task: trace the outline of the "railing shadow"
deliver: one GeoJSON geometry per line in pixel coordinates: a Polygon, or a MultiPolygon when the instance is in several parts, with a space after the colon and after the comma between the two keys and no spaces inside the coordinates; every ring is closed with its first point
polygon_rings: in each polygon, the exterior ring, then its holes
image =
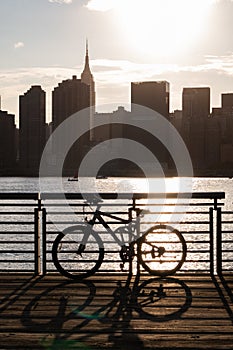
{"type": "Polygon", "coordinates": [[[215,284],[216,288],[223,303],[224,307],[227,312],[232,323],[233,325],[233,308],[232,310],[233,304],[233,289],[232,274],[228,275],[219,274],[218,277],[218,281],[217,278],[214,276],[212,276],[213,281],[215,284]],[[227,297],[225,295],[224,290],[226,291],[227,297]],[[221,282],[221,286],[219,282],[219,280],[221,282]],[[230,284],[231,282],[231,286],[230,284]]]}
{"type": "MultiPolygon", "coordinates": [[[[33,276],[29,276],[27,280],[23,279],[22,283],[21,283],[17,281],[15,283],[15,287],[11,292],[10,288],[7,293],[1,298],[0,303],[0,313],[4,312],[8,308],[15,303],[28,291],[41,279],[42,279],[42,276],[36,276],[36,278],[33,274],[33,276]]],[[[3,279],[1,282],[1,287],[4,288],[4,284],[3,279]]],[[[8,287],[7,285],[5,288],[7,289],[8,287]]]]}

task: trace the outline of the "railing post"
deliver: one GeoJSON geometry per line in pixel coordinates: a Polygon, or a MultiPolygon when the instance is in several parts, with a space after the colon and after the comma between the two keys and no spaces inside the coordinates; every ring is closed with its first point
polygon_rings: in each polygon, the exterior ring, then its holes
{"type": "Polygon", "coordinates": [[[42,210],[42,247],[43,261],[42,259],[43,268],[42,266],[43,275],[45,275],[47,271],[47,246],[46,242],[47,238],[46,225],[46,210],[44,207],[42,210]]]}
{"type": "Polygon", "coordinates": [[[34,254],[34,258],[35,266],[34,271],[35,269],[35,275],[39,275],[41,272],[41,248],[40,244],[41,240],[40,233],[40,228],[39,221],[40,219],[39,214],[39,210],[40,209],[36,208],[34,210],[34,247],[35,245],[34,254]]]}
{"type": "Polygon", "coordinates": [[[222,274],[222,213],[221,208],[217,208],[217,212],[216,231],[216,236],[217,234],[216,241],[216,252],[217,258],[216,256],[217,266],[217,274],[220,275],[222,274]]]}
{"type": "Polygon", "coordinates": [[[209,223],[210,241],[210,272],[212,276],[214,273],[214,243],[213,226],[214,228],[213,221],[213,208],[209,208],[209,223]]]}

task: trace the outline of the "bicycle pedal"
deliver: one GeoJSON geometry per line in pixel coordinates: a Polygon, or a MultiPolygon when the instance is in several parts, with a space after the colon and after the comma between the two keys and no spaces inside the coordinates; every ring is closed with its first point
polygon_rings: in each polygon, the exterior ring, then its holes
{"type": "Polygon", "coordinates": [[[76,254],[81,256],[82,258],[82,253],[84,252],[85,248],[85,244],[80,244],[78,250],[77,249],[76,254]]]}
{"type": "Polygon", "coordinates": [[[125,264],[121,263],[120,266],[121,271],[123,271],[124,267],[124,265],[125,264]]]}

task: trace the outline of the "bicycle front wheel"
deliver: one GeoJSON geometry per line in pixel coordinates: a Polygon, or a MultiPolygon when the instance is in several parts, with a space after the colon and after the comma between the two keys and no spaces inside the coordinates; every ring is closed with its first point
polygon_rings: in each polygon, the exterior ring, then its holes
{"type": "Polygon", "coordinates": [[[186,257],[187,249],[186,243],[181,233],[176,229],[171,226],[167,225],[157,225],[152,227],[146,231],[139,241],[139,261],[143,267],[148,272],[153,275],[162,276],[172,275],[173,274],[180,269],[184,262],[186,257]]]}
{"type": "Polygon", "coordinates": [[[99,269],[104,257],[104,250],[102,241],[99,235],[90,228],[89,226],[75,225],[67,228],[57,236],[53,244],[52,251],[52,257],[55,266],[60,273],[66,277],[78,280],[91,276],[99,269]],[[87,242],[83,245],[85,234],[88,237],[87,242]]]}

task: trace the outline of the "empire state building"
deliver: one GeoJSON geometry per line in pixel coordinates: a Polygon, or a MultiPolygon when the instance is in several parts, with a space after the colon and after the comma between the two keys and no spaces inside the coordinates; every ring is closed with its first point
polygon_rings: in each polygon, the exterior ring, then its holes
{"type": "Polygon", "coordinates": [[[89,64],[88,44],[88,41],[86,41],[86,49],[85,64],[84,69],[81,75],[81,82],[84,83],[90,87],[90,141],[93,141],[94,137],[93,125],[94,125],[93,121],[95,110],[95,85],[92,73],[91,72],[89,64]]]}

